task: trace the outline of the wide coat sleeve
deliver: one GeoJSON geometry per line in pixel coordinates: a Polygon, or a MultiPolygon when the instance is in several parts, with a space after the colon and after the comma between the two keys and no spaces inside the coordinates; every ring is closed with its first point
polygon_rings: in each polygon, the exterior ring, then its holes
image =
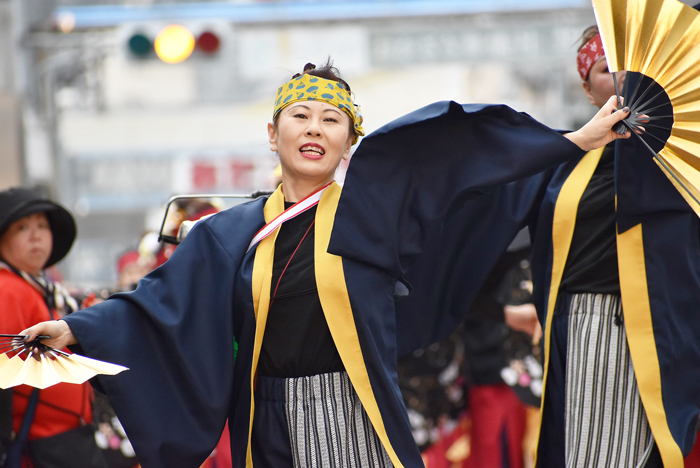
{"type": "Polygon", "coordinates": [[[214,448],[223,430],[231,402],[234,350],[234,318],[237,308],[233,301],[234,278],[251,238],[263,223],[261,199],[217,215],[197,225],[165,264],[144,278],[134,292],[116,295],[102,303],[71,315],[65,318],[84,352],[90,357],[126,366],[130,369],[116,376],[99,376],[99,383],[108,396],[134,447],[140,463],[144,468],[158,467],[199,466],[214,448]]]}
{"type": "Polygon", "coordinates": [[[520,113],[501,105],[462,105],[452,102],[440,102],[428,106],[387,125],[365,138],[353,156],[338,207],[329,252],[385,271],[396,279],[403,278],[414,287],[413,293],[397,303],[397,341],[399,355],[445,337],[463,318],[471,301],[491,269],[520,228],[527,224],[540,201],[551,174],[543,172],[568,160],[582,157],[584,152],[559,133],[520,113]]]}
{"type": "Polygon", "coordinates": [[[397,342],[399,354],[405,354],[446,338],[468,314],[470,307],[491,272],[506,251],[509,245],[520,229],[534,221],[552,171],[546,171],[530,177],[501,186],[484,195],[465,202],[463,207],[446,223],[437,240],[427,247],[424,255],[411,267],[402,280],[410,284],[413,290],[407,298],[396,302],[397,342]]]}
{"type": "Polygon", "coordinates": [[[407,115],[379,129],[364,139],[353,156],[338,207],[329,252],[381,268],[398,278],[404,275],[437,237],[451,214],[458,212],[464,202],[503,184],[533,175],[570,159],[582,156],[584,152],[565,137],[528,116],[503,105],[461,105],[454,102],[438,102],[407,115]]]}

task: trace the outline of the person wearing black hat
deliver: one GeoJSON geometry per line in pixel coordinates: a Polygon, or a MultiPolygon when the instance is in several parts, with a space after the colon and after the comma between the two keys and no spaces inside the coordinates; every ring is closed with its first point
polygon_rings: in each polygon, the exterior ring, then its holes
{"type": "MultiPolygon", "coordinates": [[[[33,189],[21,188],[13,188],[0,192],[0,237],[4,235],[14,224],[23,219],[34,215],[34,219],[44,218],[51,233],[51,247],[48,251],[48,256],[41,262],[35,264],[41,257],[37,250],[33,255],[38,255],[38,259],[18,258],[19,253],[10,251],[9,246],[6,246],[5,256],[1,251],[2,260],[12,263],[11,257],[23,265],[27,262],[32,263],[25,266],[33,268],[36,277],[44,269],[57,263],[67,255],[75,239],[77,233],[75,223],[70,213],[63,207],[38,195],[33,189]]],[[[19,224],[15,224],[15,228],[19,229],[19,224]]]]}
{"type": "MultiPolygon", "coordinates": [[[[13,334],[39,322],[59,318],[78,309],[76,302],[62,286],[49,280],[43,272],[46,268],[57,263],[67,255],[76,237],[76,226],[72,216],[66,209],[27,188],[11,188],[0,193],[0,333],[13,334]]],[[[101,467],[105,465],[89,431],[79,429],[92,422],[92,391],[88,382],[81,385],[61,384],[39,391],[23,385],[13,389],[11,411],[12,431],[17,435],[14,442],[24,446],[23,451],[36,461],[49,451],[59,455],[53,467],[101,467]],[[29,424],[28,432],[23,436],[20,430],[23,424],[29,424]],[[84,442],[86,452],[76,449],[75,444],[82,445],[80,441],[84,442]]],[[[1,414],[0,418],[9,419],[10,414],[1,414]]],[[[36,462],[36,466],[46,466],[36,462]]]]}

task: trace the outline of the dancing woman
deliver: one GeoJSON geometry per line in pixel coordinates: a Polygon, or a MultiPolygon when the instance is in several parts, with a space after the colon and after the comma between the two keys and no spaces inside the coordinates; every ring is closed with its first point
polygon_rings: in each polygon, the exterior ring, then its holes
{"type": "MultiPolygon", "coordinates": [[[[283,182],[271,197],[242,204],[197,224],[167,263],[143,279],[134,293],[116,295],[103,303],[56,322],[45,322],[24,332],[32,336],[46,333],[48,346],[77,345],[88,356],[128,366],[131,370],[114,378],[98,379],[123,423],[143,467],[196,467],[214,447],[228,417],[234,466],[277,467],[335,466],[342,467],[424,466],[413,439],[396,378],[397,336],[395,295],[405,295],[410,288],[400,280],[402,261],[406,266],[436,236],[449,213],[465,200],[503,183],[538,172],[620,137],[609,129],[628,113],[616,110],[612,99],[588,125],[564,136],[504,106],[468,106],[438,102],[387,125],[364,140],[353,158],[382,158],[399,153],[416,180],[431,180],[433,190],[416,194],[412,180],[391,180],[392,167],[375,176],[387,184],[384,196],[402,200],[408,224],[390,242],[364,244],[383,265],[370,265],[328,252],[342,188],[333,181],[335,170],[364,131],[348,85],[331,66],[316,68],[310,64],[277,91],[272,122],[268,126],[270,149],[279,155],[283,182]],[[238,346],[234,360],[234,336],[238,346]]],[[[371,234],[373,225],[355,226],[371,234]]]]}

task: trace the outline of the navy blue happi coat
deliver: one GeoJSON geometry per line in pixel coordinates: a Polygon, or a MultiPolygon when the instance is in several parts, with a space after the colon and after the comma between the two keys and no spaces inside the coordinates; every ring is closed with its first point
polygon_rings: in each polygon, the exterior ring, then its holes
{"type": "MultiPolygon", "coordinates": [[[[396,467],[424,466],[414,442],[396,376],[396,356],[447,334],[460,320],[471,298],[523,222],[525,214],[539,195],[538,172],[584,154],[578,147],[558,133],[505,106],[470,105],[442,102],[425,107],[385,126],[364,139],[354,154],[343,190],[334,183],[324,193],[317,207],[314,256],[318,291],[329,328],[349,376],[378,435],[396,467]],[[463,277],[432,284],[430,291],[421,290],[396,302],[394,293],[410,291],[412,269],[421,269],[417,277],[441,277],[446,263],[459,266],[463,277]],[[450,307],[450,296],[459,290],[460,308],[450,307]]],[[[283,196],[279,190],[270,197],[237,206],[197,224],[167,262],[142,280],[135,292],[115,295],[107,301],[66,318],[85,355],[126,366],[131,369],[116,376],[97,377],[120,418],[144,468],[198,467],[214,448],[228,418],[234,467],[252,466],[249,438],[254,407],[252,388],[268,310],[275,235],[271,235],[247,252],[253,234],[283,210],[283,196]],[[240,347],[234,363],[234,336],[240,347]]]]}

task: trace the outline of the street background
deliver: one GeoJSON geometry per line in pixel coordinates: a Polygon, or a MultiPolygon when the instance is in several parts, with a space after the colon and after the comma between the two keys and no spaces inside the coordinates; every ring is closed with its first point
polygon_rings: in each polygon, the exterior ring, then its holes
{"type": "Polygon", "coordinates": [[[595,18],[588,0],[388,0],[179,2],[167,1],[0,0],[0,189],[20,184],[36,186],[71,210],[78,221],[78,239],[69,256],[59,265],[65,284],[91,288],[115,283],[115,263],[119,255],[136,244],[146,232],[158,230],[167,198],[179,193],[245,193],[272,188],[270,173],[277,163],[267,144],[266,125],[271,119],[273,97],[277,87],[309,62],[321,64],[330,56],[351,86],[364,115],[366,131],[371,132],[391,120],[434,101],[505,103],[555,128],[572,129],[589,119],[594,110],[584,97],[574,64],[579,35],[595,18]],[[171,23],[185,26],[197,38],[209,32],[209,49],[197,46],[189,57],[176,65],[163,62],[151,49],[143,53],[136,38],[152,43],[159,32],[171,23]],[[212,35],[219,43],[212,48],[212,35]]]}

